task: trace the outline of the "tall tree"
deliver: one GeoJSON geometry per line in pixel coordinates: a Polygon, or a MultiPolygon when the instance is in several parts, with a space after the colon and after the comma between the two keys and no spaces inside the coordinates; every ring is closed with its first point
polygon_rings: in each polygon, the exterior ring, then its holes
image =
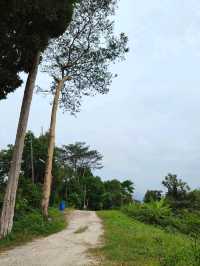
{"type": "Polygon", "coordinates": [[[90,147],[83,142],[77,142],[74,144],[64,145],[60,150],[60,156],[59,160],[61,160],[63,164],[68,166],[72,168],[75,173],[79,169],[98,169],[102,168],[102,155],[96,150],[91,150],[90,147]]]}
{"type": "Polygon", "coordinates": [[[132,181],[128,180],[125,181],[121,183],[119,180],[115,179],[111,180],[109,180],[104,182],[105,189],[105,193],[103,196],[103,205],[105,209],[115,208],[119,208],[120,207],[124,204],[127,204],[133,201],[133,198],[132,200],[134,189],[134,185],[132,181]]]}
{"type": "Polygon", "coordinates": [[[165,178],[162,183],[165,187],[167,190],[166,194],[166,198],[169,203],[174,210],[185,207],[188,203],[187,195],[190,190],[190,188],[187,183],[182,180],[183,179],[178,179],[177,175],[169,174],[165,177],[165,178]]]}
{"type": "Polygon", "coordinates": [[[51,169],[52,165],[51,161],[55,143],[55,133],[56,113],[60,97],[61,106],[66,110],[75,113],[79,108],[81,99],[83,95],[93,95],[96,93],[106,94],[113,77],[109,70],[109,65],[119,59],[124,59],[124,54],[128,51],[127,46],[127,37],[122,33],[119,37],[115,37],[113,33],[113,22],[111,19],[115,5],[115,1],[109,0],[96,1],[86,0],[82,0],[77,3],[74,14],[73,19],[64,35],[53,42],[48,49],[45,55],[44,71],[48,72],[54,79],[52,89],[54,93],[54,101],[52,109],[48,155],[47,159],[43,194],[42,209],[45,216],[48,216],[48,208],[51,183],[51,169]]]}
{"type": "Polygon", "coordinates": [[[21,162],[24,144],[25,135],[26,131],[31,102],[32,98],[37,71],[39,62],[39,58],[40,54],[38,52],[33,62],[33,66],[31,70],[27,81],[23,99],[17,133],[11,161],[10,168],[8,176],[8,181],[6,189],[1,216],[1,227],[0,236],[3,237],[10,233],[12,229],[13,223],[14,212],[16,196],[17,189],[20,170],[21,166],[21,162]]]}
{"type": "MultiPolygon", "coordinates": [[[[25,135],[33,93],[41,52],[46,46],[50,38],[59,36],[65,29],[70,19],[67,15],[67,7],[71,7],[71,1],[63,0],[55,3],[53,0],[49,1],[45,0],[25,1],[22,0],[18,1],[14,1],[15,5],[13,10],[14,18],[16,18],[16,29],[11,20],[7,22],[7,35],[11,28],[12,32],[11,37],[11,42],[14,37],[13,47],[19,54],[17,57],[17,64],[20,67],[16,69],[15,75],[19,70],[23,70],[29,73],[28,76],[24,93],[16,137],[8,178],[8,180],[1,216],[1,221],[0,238],[4,237],[12,231],[15,202],[22,157],[25,135]]],[[[8,59],[10,55],[10,52],[8,52],[8,59]]]]}
{"type": "Polygon", "coordinates": [[[162,182],[162,184],[166,187],[167,191],[166,196],[173,199],[178,200],[184,197],[185,197],[186,194],[190,189],[187,183],[182,180],[183,179],[178,179],[177,175],[174,175],[169,173],[162,182]]]}

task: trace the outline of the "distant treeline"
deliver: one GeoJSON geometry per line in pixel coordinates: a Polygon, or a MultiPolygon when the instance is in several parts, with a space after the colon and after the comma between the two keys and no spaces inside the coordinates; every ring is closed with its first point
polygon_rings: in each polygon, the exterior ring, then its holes
{"type": "MultiPolygon", "coordinates": [[[[57,206],[63,199],[67,206],[72,206],[76,208],[96,210],[105,209],[118,208],[125,204],[131,203],[133,199],[134,185],[129,179],[121,182],[116,179],[104,181],[99,177],[94,175],[92,171],[103,167],[102,162],[103,157],[97,150],[91,150],[89,146],[82,142],[77,143],[55,148],[53,160],[52,183],[52,188],[50,202],[50,206],[57,206]]],[[[25,145],[23,154],[22,165],[17,196],[16,212],[15,214],[16,218],[33,209],[39,209],[41,205],[42,189],[42,185],[44,181],[45,163],[47,158],[48,140],[48,133],[37,137],[31,132],[27,132],[25,140],[25,145]]],[[[0,206],[2,206],[4,192],[6,186],[9,167],[13,146],[9,144],[6,149],[0,151],[0,206]]]]}

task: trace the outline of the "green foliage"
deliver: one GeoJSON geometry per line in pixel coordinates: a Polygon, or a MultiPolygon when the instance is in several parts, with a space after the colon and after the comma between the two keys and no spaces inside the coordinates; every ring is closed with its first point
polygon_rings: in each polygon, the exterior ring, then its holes
{"type": "Polygon", "coordinates": [[[147,190],[146,194],[145,192],[144,201],[146,203],[148,203],[152,201],[160,201],[162,197],[162,191],[158,190],[147,190]]]}
{"type": "Polygon", "coordinates": [[[37,209],[38,210],[40,209],[42,194],[42,188],[41,184],[33,184],[31,180],[22,176],[23,177],[20,177],[18,190],[15,208],[15,219],[18,220],[27,213],[37,209]]]}
{"type": "Polygon", "coordinates": [[[44,173],[45,169],[45,162],[47,158],[48,142],[48,133],[41,135],[38,137],[34,136],[34,135],[30,130],[26,135],[23,153],[22,164],[21,169],[23,173],[24,176],[31,178],[32,174],[31,161],[31,142],[32,144],[33,152],[33,156],[34,176],[34,182],[43,184],[44,173]]]}
{"type": "MultiPolygon", "coordinates": [[[[72,206],[79,209],[88,208],[86,209],[97,210],[114,208],[118,208],[125,204],[132,202],[132,197],[134,190],[134,184],[129,180],[122,181],[114,180],[103,182],[100,177],[93,175],[92,170],[102,168],[102,156],[98,151],[90,149],[90,147],[84,143],[78,142],[74,144],[66,145],[61,148],[56,147],[55,150],[53,159],[52,180],[52,188],[50,202],[50,206],[57,206],[61,200],[65,200],[68,206],[72,206]]],[[[45,162],[47,157],[48,141],[48,134],[37,137],[30,131],[26,134],[21,171],[19,182],[16,204],[15,220],[18,220],[27,213],[35,209],[40,209],[41,201],[42,187],[45,168],[45,162]],[[32,178],[31,147],[32,145],[33,156],[34,178],[34,184],[32,178]]],[[[1,161],[0,168],[0,207],[2,206],[3,196],[6,183],[13,146],[9,145],[7,149],[0,151],[0,157],[1,161]]]]}
{"type": "MultiPolygon", "coordinates": [[[[21,176],[31,179],[32,174],[31,161],[31,143],[32,141],[33,153],[33,165],[35,170],[34,173],[34,178],[35,183],[43,183],[43,180],[45,168],[45,162],[47,157],[48,143],[48,134],[42,135],[38,137],[34,136],[34,135],[30,130],[26,135],[25,140],[22,160],[21,171],[21,176]]],[[[6,149],[0,151],[0,185],[6,181],[6,176],[7,178],[8,174],[10,163],[12,156],[13,147],[12,145],[8,145],[6,149]]],[[[53,165],[55,166],[54,169],[56,168],[55,161],[55,156],[54,159],[53,165]]]]}
{"type": "Polygon", "coordinates": [[[32,210],[31,212],[27,213],[18,220],[14,222],[14,225],[12,233],[8,235],[5,239],[1,240],[0,241],[0,250],[4,249],[7,247],[18,245],[31,240],[34,238],[42,236],[47,236],[54,233],[58,232],[62,230],[66,227],[66,220],[63,213],[62,213],[55,209],[51,208],[50,207],[49,214],[50,220],[45,220],[42,216],[42,214],[37,210],[32,210]]]}
{"type": "Polygon", "coordinates": [[[145,223],[152,224],[160,226],[166,230],[174,233],[179,232],[190,235],[193,234],[198,234],[200,237],[200,213],[196,212],[191,212],[187,210],[181,210],[178,214],[174,214],[163,198],[161,201],[141,204],[131,204],[123,207],[121,210],[129,216],[140,221],[145,223]]]}
{"type": "Polygon", "coordinates": [[[168,174],[162,183],[167,189],[166,197],[169,203],[172,207],[175,210],[181,208],[183,208],[187,206],[187,193],[188,193],[190,189],[187,183],[177,178],[177,175],[168,174]]]}
{"type": "Polygon", "coordinates": [[[129,180],[127,180],[123,182],[121,182],[115,179],[107,181],[104,182],[105,189],[105,193],[103,196],[103,203],[104,209],[111,209],[119,208],[125,204],[131,203],[133,201],[132,197],[134,190],[134,183],[129,180]]]}
{"type": "Polygon", "coordinates": [[[187,195],[187,208],[192,211],[196,211],[194,210],[200,211],[200,189],[195,189],[197,190],[190,191],[187,195]]]}
{"type": "Polygon", "coordinates": [[[104,184],[101,179],[100,177],[95,177],[91,175],[86,177],[85,178],[83,186],[85,189],[85,195],[86,201],[85,203],[87,208],[90,209],[95,210],[99,210],[103,209],[102,196],[104,192],[104,184]]]}
{"type": "Polygon", "coordinates": [[[7,148],[8,149],[4,149],[0,151],[0,185],[1,185],[5,184],[5,180],[7,176],[9,168],[12,155],[13,147],[12,145],[8,145],[7,148]]]}
{"type": "Polygon", "coordinates": [[[189,266],[199,266],[200,264],[200,244],[199,239],[198,239],[194,237],[193,238],[186,240],[190,243],[190,247],[186,248],[184,246],[180,248],[170,249],[165,244],[162,238],[158,237],[154,239],[159,245],[158,249],[159,251],[159,265],[162,266],[182,266],[187,264],[189,266]]]}
{"type": "Polygon", "coordinates": [[[19,72],[24,71],[29,72],[34,57],[37,51],[43,51],[46,47],[50,38],[54,38],[57,37],[63,33],[71,19],[74,0],[61,0],[57,1],[51,0],[38,0],[30,1],[20,0],[16,1],[6,0],[2,0],[0,4],[0,13],[1,17],[0,22],[0,77],[1,75],[0,84],[0,99],[4,99],[8,93],[13,92],[16,88],[20,86],[22,82],[19,76],[19,72]]]}
{"type": "Polygon", "coordinates": [[[82,209],[83,207],[83,195],[81,195],[75,192],[74,192],[70,193],[70,194],[68,198],[68,201],[71,207],[74,207],[78,209],[82,209]]]}
{"type": "Polygon", "coordinates": [[[105,265],[147,266],[199,266],[198,261],[198,252],[200,247],[200,243],[194,240],[187,236],[176,233],[169,233],[156,227],[139,222],[136,220],[127,216],[119,211],[101,211],[97,213],[103,220],[105,235],[104,233],[105,241],[105,245],[95,251],[99,255],[105,258],[105,265]],[[196,245],[195,248],[192,246],[196,245]]]}
{"type": "Polygon", "coordinates": [[[48,73],[53,79],[51,91],[54,92],[59,80],[63,82],[60,104],[63,109],[73,114],[79,111],[81,104],[81,99],[85,96],[93,96],[97,94],[106,94],[109,90],[110,85],[115,75],[112,74],[110,70],[110,65],[120,60],[124,59],[125,55],[128,51],[127,45],[128,39],[126,35],[122,32],[119,36],[115,36],[114,31],[114,21],[112,16],[116,6],[116,1],[110,0],[92,0],[80,0],[76,4],[72,21],[64,34],[56,40],[53,40],[44,54],[43,67],[43,71],[48,73]]]}
{"type": "Polygon", "coordinates": [[[122,211],[126,213],[130,216],[139,220],[140,221],[151,224],[156,224],[165,226],[165,221],[168,216],[171,215],[171,211],[170,208],[163,199],[160,201],[153,201],[149,203],[140,204],[136,203],[125,206],[122,209],[122,211]]]}
{"type": "Polygon", "coordinates": [[[200,213],[196,212],[191,212],[187,210],[183,210],[176,215],[174,215],[170,218],[169,219],[169,224],[170,224],[179,231],[183,233],[192,235],[197,234],[200,236],[200,213]]]}
{"type": "Polygon", "coordinates": [[[70,167],[75,171],[79,169],[101,169],[102,167],[102,162],[103,156],[96,150],[91,150],[90,147],[83,142],[77,142],[74,144],[65,145],[60,149],[59,150],[57,158],[63,165],[66,165],[70,167]]]}

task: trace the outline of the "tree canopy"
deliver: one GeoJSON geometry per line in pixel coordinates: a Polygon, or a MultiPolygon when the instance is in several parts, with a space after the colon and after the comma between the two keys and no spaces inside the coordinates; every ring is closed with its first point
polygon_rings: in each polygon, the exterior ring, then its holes
{"type": "Polygon", "coordinates": [[[162,183],[166,188],[167,190],[166,196],[169,198],[177,200],[179,200],[185,197],[186,194],[190,189],[187,183],[180,179],[178,179],[177,175],[174,175],[169,173],[165,178],[162,183]]]}
{"type": "Polygon", "coordinates": [[[116,37],[114,33],[112,17],[115,7],[115,1],[83,0],[77,3],[75,7],[71,23],[63,35],[57,39],[53,40],[44,54],[43,67],[43,71],[49,73],[54,80],[52,86],[52,91],[54,92],[59,80],[64,82],[61,91],[61,96],[60,103],[63,108],[73,113],[79,110],[81,97],[85,95],[87,96],[96,94],[97,93],[104,94],[108,92],[109,86],[114,75],[110,72],[110,64],[114,63],[118,60],[123,60],[125,55],[128,51],[127,45],[128,37],[123,33],[116,37]]]}
{"type": "Polygon", "coordinates": [[[72,168],[75,172],[79,169],[85,168],[86,169],[99,169],[103,167],[102,164],[102,160],[103,156],[96,150],[90,150],[90,147],[83,142],[76,142],[75,144],[71,144],[63,146],[60,150],[60,160],[63,164],[68,166],[72,168]]]}
{"type": "Polygon", "coordinates": [[[15,1],[9,0],[2,0],[0,4],[0,13],[1,17],[0,22],[0,74],[1,78],[0,83],[0,99],[6,98],[7,94],[14,91],[18,87],[21,85],[22,81],[19,76],[20,71],[30,72],[30,70],[33,59],[37,51],[43,51],[46,47],[50,38],[54,38],[63,33],[71,19],[73,0],[62,0],[58,1],[48,0],[37,0],[31,1],[19,0],[15,1]]]}

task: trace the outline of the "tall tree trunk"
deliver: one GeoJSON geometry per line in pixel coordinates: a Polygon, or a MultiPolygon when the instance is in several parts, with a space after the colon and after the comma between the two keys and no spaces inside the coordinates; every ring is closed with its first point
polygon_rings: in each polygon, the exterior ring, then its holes
{"type": "Polygon", "coordinates": [[[60,94],[63,84],[63,80],[59,81],[56,86],[56,89],[53,103],[51,115],[51,120],[49,132],[48,154],[48,155],[46,163],[44,180],[43,191],[42,206],[42,210],[44,217],[48,217],[48,210],[50,195],[51,191],[52,175],[52,168],[53,156],[55,144],[55,137],[56,117],[57,113],[59,98],[60,94]]]}
{"type": "Polygon", "coordinates": [[[32,68],[29,73],[25,88],[24,95],[22,103],[20,115],[16,137],[15,144],[12,156],[12,160],[10,166],[7,185],[3,205],[1,216],[0,227],[0,238],[4,237],[11,232],[13,224],[14,211],[15,207],[16,194],[17,190],[20,171],[21,165],[22,156],[26,131],[32,98],[39,64],[40,52],[38,52],[35,57],[33,61],[32,68]]]}

